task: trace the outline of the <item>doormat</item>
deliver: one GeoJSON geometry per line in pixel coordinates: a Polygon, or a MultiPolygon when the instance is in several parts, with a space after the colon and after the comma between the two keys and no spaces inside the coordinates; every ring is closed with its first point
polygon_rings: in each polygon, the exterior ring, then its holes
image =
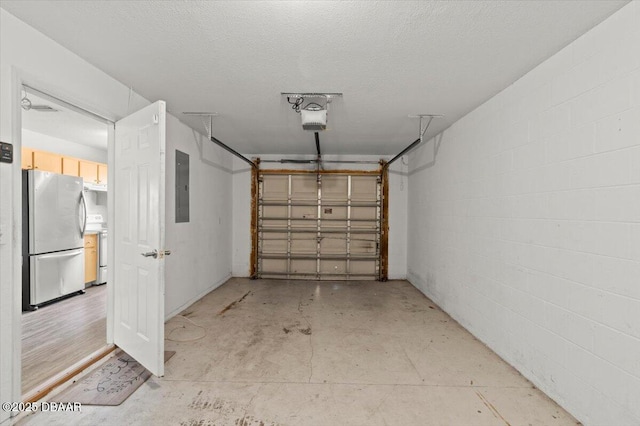
{"type": "MultiPolygon", "coordinates": [[[[78,402],[84,405],[116,406],[122,403],[153,374],[121,349],[117,349],[114,357],[108,362],[88,376],[72,385],[55,398],[60,402],[78,402]]],[[[176,352],[174,351],[164,351],[164,358],[165,364],[176,352]]]]}

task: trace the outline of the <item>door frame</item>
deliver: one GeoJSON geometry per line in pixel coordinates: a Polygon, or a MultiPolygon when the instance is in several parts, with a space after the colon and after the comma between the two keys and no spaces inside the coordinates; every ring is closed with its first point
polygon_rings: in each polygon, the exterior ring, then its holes
{"type": "Polygon", "coordinates": [[[258,222],[259,196],[260,180],[263,175],[275,175],[314,174],[329,175],[336,174],[340,175],[365,176],[380,176],[381,180],[381,194],[382,204],[381,208],[380,249],[380,268],[378,281],[388,281],[388,264],[389,206],[389,183],[388,168],[385,160],[380,160],[380,167],[376,170],[346,170],[342,169],[334,170],[277,169],[260,169],[260,159],[258,158],[253,161],[258,166],[251,169],[251,229],[250,276],[254,279],[258,278],[258,247],[259,243],[258,222]]]}
{"type": "MultiPolygon", "coordinates": [[[[22,401],[22,327],[21,323],[22,313],[21,304],[22,290],[21,269],[22,251],[22,199],[21,195],[22,187],[21,173],[22,141],[22,110],[21,106],[22,90],[24,85],[67,105],[76,111],[103,119],[107,125],[107,166],[112,169],[115,159],[114,145],[115,141],[115,125],[116,117],[110,114],[101,112],[93,112],[100,107],[90,105],[82,100],[74,97],[66,91],[29,74],[13,68],[12,83],[12,129],[13,141],[12,188],[13,244],[11,275],[13,279],[12,294],[8,295],[13,301],[12,322],[12,387],[13,401],[22,401]]],[[[105,346],[113,343],[114,300],[114,287],[108,283],[113,281],[113,268],[109,268],[107,272],[107,298],[106,339],[105,346]]],[[[109,191],[107,195],[107,223],[114,223],[116,210],[114,204],[114,191],[109,191]]],[[[111,241],[114,233],[108,233],[108,258],[113,260],[113,245],[111,241]]],[[[108,176],[107,185],[114,188],[113,181],[114,177],[111,172],[108,176]]]]}

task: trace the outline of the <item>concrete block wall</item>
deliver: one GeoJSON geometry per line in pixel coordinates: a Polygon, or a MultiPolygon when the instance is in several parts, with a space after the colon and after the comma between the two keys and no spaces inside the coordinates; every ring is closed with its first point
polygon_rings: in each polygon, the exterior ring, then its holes
{"type": "Polygon", "coordinates": [[[640,2],[632,2],[411,154],[409,168],[408,231],[408,276],[411,282],[585,425],[640,425],[640,2]]]}

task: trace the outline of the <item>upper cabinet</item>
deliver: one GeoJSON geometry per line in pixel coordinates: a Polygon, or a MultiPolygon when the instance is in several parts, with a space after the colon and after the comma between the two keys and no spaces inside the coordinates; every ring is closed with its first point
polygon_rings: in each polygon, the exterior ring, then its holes
{"type": "Polygon", "coordinates": [[[103,164],[98,164],[98,183],[102,185],[107,185],[108,179],[108,169],[107,165],[103,164]]]}
{"type": "Polygon", "coordinates": [[[103,164],[80,160],[79,170],[81,171],[79,173],[81,177],[83,177],[85,182],[88,183],[100,185],[107,185],[107,165],[103,164]]]}
{"type": "Polygon", "coordinates": [[[29,148],[22,148],[21,168],[24,169],[33,169],[33,156],[34,150],[29,148]]]}
{"type": "Polygon", "coordinates": [[[80,161],[77,159],[68,157],[62,157],[62,174],[66,175],[75,176],[79,176],[79,165],[80,161]]]}
{"type": "Polygon", "coordinates": [[[62,156],[57,154],[23,147],[21,165],[22,169],[34,169],[67,175],[83,177],[85,183],[96,185],[107,185],[108,175],[108,169],[106,164],[98,163],[71,157],[62,156]]]}
{"type": "Polygon", "coordinates": [[[79,166],[79,175],[83,178],[85,183],[99,184],[98,173],[98,164],[93,162],[85,161],[81,160],[79,166]]]}
{"type": "Polygon", "coordinates": [[[62,172],[62,156],[52,153],[41,151],[33,151],[33,169],[61,174],[62,172]]]}

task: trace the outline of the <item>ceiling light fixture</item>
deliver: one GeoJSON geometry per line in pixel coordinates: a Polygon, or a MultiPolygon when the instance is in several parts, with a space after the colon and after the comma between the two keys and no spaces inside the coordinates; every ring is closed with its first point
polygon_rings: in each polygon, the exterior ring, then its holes
{"type": "Polygon", "coordinates": [[[21,100],[21,106],[25,111],[29,111],[32,107],[32,102],[30,101],[25,93],[24,97],[21,100]]]}
{"type": "Polygon", "coordinates": [[[51,107],[52,106],[46,105],[31,105],[30,111],[31,110],[41,112],[59,112],[59,110],[51,107]]]}
{"type": "Polygon", "coordinates": [[[21,102],[21,106],[26,112],[31,110],[41,112],[59,112],[59,110],[52,107],[48,105],[42,104],[33,104],[27,95],[26,90],[21,102]]]}

